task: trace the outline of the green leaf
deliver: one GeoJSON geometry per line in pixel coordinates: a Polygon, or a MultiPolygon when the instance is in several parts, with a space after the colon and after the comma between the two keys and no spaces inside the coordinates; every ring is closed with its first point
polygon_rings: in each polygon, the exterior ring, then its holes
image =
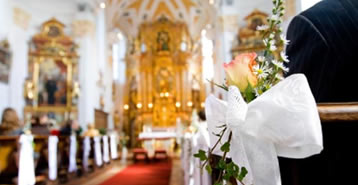
{"type": "Polygon", "coordinates": [[[220,150],[224,152],[229,152],[230,150],[230,143],[228,142],[226,142],[221,146],[220,150]]]}
{"type": "Polygon", "coordinates": [[[221,169],[225,169],[226,167],[226,162],[222,159],[220,159],[217,165],[218,168],[221,169]]]}
{"type": "Polygon", "coordinates": [[[217,182],[213,185],[223,185],[223,183],[221,182],[217,182]]]}
{"type": "Polygon", "coordinates": [[[242,181],[247,174],[248,172],[246,168],[245,167],[241,167],[240,173],[238,177],[239,181],[242,181]]]}
{"type": "Polygon", "coordinates": [[[206,152],[202,150],[199,150],[198,153],[194,154],[194,157],[198,158],[202,161],[208,160],[207,159],[206,152]]]}
{"type": "Polygon", "coordinates": [[[210,175],[212,174],[212,169],[210,165],[208,163],[205,167],[205,168],[210,175]]]}
{"type": "Polygon", "coordinates": [[[233,176],[231,174],[227,173],[226,172],[223,176],[223,178],[227,181],[229,181],[231,176],[233,176]]]}
{"type": "Polygon", "coordinates": [[[248,83],[248,85],[246,89],[245,90],[244,94],[247,102],[251,102],[255,97],[254,90],[250,83],[248,83]]]}
{"type": "Polygon", "coordinates": [[[234,175],[235,175],[235,164],[233,162],[229,162],[231,163],[228,163],[226,169],[226,173],[230,174],[231,176],[234,175]]]}

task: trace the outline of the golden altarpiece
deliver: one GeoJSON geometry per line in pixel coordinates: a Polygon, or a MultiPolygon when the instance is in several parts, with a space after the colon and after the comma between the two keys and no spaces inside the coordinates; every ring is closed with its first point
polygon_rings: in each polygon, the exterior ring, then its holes
{"type": "Polygon", "coordinates": [[[69,36],[65,35],[64,30],[64,25],[55,19],[52,19],[42,24],[41,33],[34,35],[30,43],[28,69],[28,78],[25,83],[24,94],[26,102],[26,106],[24,111],[27,118],[32,115],[47,114],[50,118],[55,119],[57,123],[62,123],[68,119],[77,119],[77,105],[79,93],[78,74],[78,67],[77,63],[78,57],[76,50],[77,46],[69,36]]]}
{"type": "Polygon", "coordinates": [[[205,98],[203,89],[201,62],[200,57],[193,52],[193,42],[185,23],[174,23],[163,17],[157,21],[152,23],[144,23],[140,26],[138,36],[131,41],[131,46],[128,52],[126,62],[127,67],[126,74],[127,79],[124,100],[125,103],[124,108],[125,114],[124,129],[132,136],[137,135],[142,129],[144,125],[150,125],[153,127],[172,127],[176,125],[176,119],[180,118],[182,122],[189,122],[193,108],[200,109],[205,98]]]}

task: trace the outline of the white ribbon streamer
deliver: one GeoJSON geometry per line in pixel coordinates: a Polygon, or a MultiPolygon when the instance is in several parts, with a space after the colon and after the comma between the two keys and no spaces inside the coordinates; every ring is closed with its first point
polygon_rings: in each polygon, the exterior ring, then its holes
{"type": "Polygon", "coordinates": [[[95,154],[95,159],[97,166],[102,166],[103,163],[102,158],[101,146],[100,141],[101,137],[100,136],[96,136],[95,138],[94,136],[94,140],[95,154]]]}
{"type": "Polygon", "coordinates": [[[103,143],[103,161],[107,163],[109,162],[109,149],[108,136],[106,135],[102,137],[103,143]]]}
{"type": "Polygon", "coordinates": [[[113,159],[117,159],[118,157],[118,149],[117,136],[115,134],[111,134],[110,137],[110,146],[111,158],[113,159]]]}
{"type": "Polygon", "coordinates": [[[49,158],[49,164],[48,162],[49,168],[49,179],[52,180],[56,180],[57,176],[57,151],[58,137],[56,136],[49,136],[48,144],[49,158]]]}
{"type": "Polygon", "coordinates": [[[77,142],[76,137],[75,135],[71,135],[70,138],[70,145],[69,162],[69,166],[68,171],[71,173],[77,171],[76,157],[77,151],[77,142]]]}
{"type": "MultiPolygon", "coordinates": [[[[237,88],[233,86],[229,87],[228,98],[228,102],[221,101],[213,96],[208,97],[206,101],[206,113],[208,120],[208,126],[212,146],[218,138],[210,133],[217,133],[221,130],[218,126],[225,124],[229,128],[222,140],[226,142],[229,131],[233,133],[229,155],[236,164],[247,167],[248,173],[244,180],[244,184],[267,185],[277,185],[281,184],[280,174],[277,156],[292,158],[305,158],[320,153],[323,148],[321,126],[317,107],[305,76],[300,74],[290,76],[273,87],[250,103],[246,104],[237,88]]],[[[219,155],[223,153],[216,149],[214,153],[219,155]]]]}
{"type": "Polygon", "coordinates": [[[35,180],[34,156],[32,143],[33,141],[33,136],[31,135],[26,135],[24,134],[20,136],[20,140],[19,141],[21,145],[20,149],[19,162],[18,181],[18,185],[34,185],[36,181],[35,180]]]}
{"type": "MultiPolygon", "coordinates": [[[[193,150],[191,155],[197,154],[199,150],[208,151],[210,144],[209,134],[207,128],[207,123],[205,122],[201,122],[198,126],[198,132],[193,136],[192,141],[192,148],[193,150]]],[[[204,163],[197,158],[194,158],[194,167],[195,167],[193,175],[194,183],[194,185],[207,185],[212,184],[211,181],[211,175],[204,169],[199,168],[204,163]]]]}
{"type": "Polygon", "coordinates": [[[90,137],[88,136],[86,136],[83,141],[83,167],[85,171],[88,171],[88,161],[91,149],[91,144],[90,137]]]}

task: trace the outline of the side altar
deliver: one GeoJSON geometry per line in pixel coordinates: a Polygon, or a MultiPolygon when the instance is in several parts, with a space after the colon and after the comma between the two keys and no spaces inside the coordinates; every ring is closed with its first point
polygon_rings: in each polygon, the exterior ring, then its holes
{"type": "Polygon", "coordinates": [[[30,43],[28,67],[28,77],[25,84],[25,90],[24,95],[26,102],[24,112],[27,119],[33,115],[41,115],[46,114],[49,118],[53,119],[60,124],[69,119],[77,119],[77,104],[80,91],[78,80],[78,56],[76,52],[77,46],[69,36],[65,35],[64,30],[65,25],[53,18],[43,24],[41,30],[38,34],[34,35],[30,43]]]}

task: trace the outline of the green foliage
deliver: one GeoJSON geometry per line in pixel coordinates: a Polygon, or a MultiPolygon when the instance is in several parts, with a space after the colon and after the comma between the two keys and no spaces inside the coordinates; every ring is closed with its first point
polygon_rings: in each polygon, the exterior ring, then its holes
{"type": "Polygon", "coordinates": [[[210,165],[208,163],[205,167],[205,168],[210,175],[212,174],[212,169],[210,165]]]}
{"type": "Polygon", "coordinates": [[[228,152],[230,151],[230,143],[229,142],[225,142],[221,147],[220,150],[227,153],[228,152]]]}
{"type": "Polygon", "coordinates": [[[226,161],[225,163],[224,159],[220,159],[217,165],[217,169],[218,168],[223,170],[226,169],[226,161]]]}
{"type": "Polygon", "coordinates": [[[254,89],[250,83],[248,83],[248,85],[246,89],[245,88],[244,96],[247,103],[248,103],[255,99],[255,93],[254,89]]]}
{"type": "Polygon", "coordinates": [[[100,128],[99,131],[100,134],[102,135],[106,135],[107,130],[104,128],[100,128]]]}
{"type": "Polygon", "coordinates": [[[204,161],[208,159],[206,155],[206,152],[202,150],[199,150],[198,153],[194,154],[194,158],[195,157],[200,159],[200,161],[204,161]]]}
{"type": "Polygon", "coordinates": [[[241,167],[241,168],[240,172],[237,178],[239,181],[242,181],[247,174],[248,172],[246,168],[245,167],[241,167]]]}

